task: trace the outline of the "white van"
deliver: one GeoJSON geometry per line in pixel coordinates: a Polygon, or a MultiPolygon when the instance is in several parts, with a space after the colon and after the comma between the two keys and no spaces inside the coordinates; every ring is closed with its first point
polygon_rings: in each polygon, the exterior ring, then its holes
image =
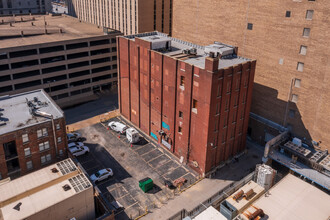
{"type": "Polygon", "coordinates": [[[108,126],[113,130],[122,134],[124,134],[127,128],[127,126],[119,122],[118,122],[113,121],[109,123],[108,126]]]}
{"type": "Polygon", "coordinates": [[[133,144],[139,142],[140,140],[140,136],[136,129],[132,128],[128,128],[126,131],[126,136],[129,142],[129,143],[133,144]]]}

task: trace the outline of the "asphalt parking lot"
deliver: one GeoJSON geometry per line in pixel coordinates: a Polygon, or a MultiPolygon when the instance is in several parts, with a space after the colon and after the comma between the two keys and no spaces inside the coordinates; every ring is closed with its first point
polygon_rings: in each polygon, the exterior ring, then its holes
{"type": "MultiPolygon", "coordinates": [[[[183,176],[187,181],[181,189],[187,187],[198,179],[196,174],[186,166],[181,164],[174,156],[150,141],[149,137],[144,136],[141,142],[133,145],[129,144],[125,136],[108,129],[106,125],[111,121],[108,121],[103,124],[99,123],[82,129],[78,131],[82,136],[86,138],[85,145],[90,148],[90,154],[76,157],[85,170],[90,175],[104,168],[110,168],[114,171],[114,176],[97,184],[97,186],[109,203],[116,201],[120,203],[124,208],[122,212],[117,213],[116,219],[123,219],[136,218],[145,212],[146,208],[150,210],[161,207],[174,197],[174,191],[164,186],[164,180],[168,180],[173,181],[183,176]],[[139,187],[138,181],[147,177],[151,177],[155,185],[153,189],[145,194],[139,187]]],[[[121,117],[117,117],[110,120],[122,121],[121,117]]],[[[127,124],[124,120],[123,123],[127,124]]]]}

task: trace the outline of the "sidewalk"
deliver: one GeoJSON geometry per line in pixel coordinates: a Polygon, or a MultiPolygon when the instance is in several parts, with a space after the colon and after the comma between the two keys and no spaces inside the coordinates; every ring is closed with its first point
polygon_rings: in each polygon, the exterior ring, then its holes
{"type": "Polygon", "coordinates": [[[149,219],[154,220],[167,219],[179,212],[183,209],[186,209],[188,212],[192,210],[201,203],[205,201],[219,191],[232,183],[232,182],[240,180],[254,170],[256,164],[261,163],[262,151],[252,144],[248,142],[247,143],[249,147],[248,153],[242,156],[239,160],[239,162],[229,164],[218,171],[218,173],[211,179],[206,178],[201,181],[189,189],[184,192],[179,196],[170,201],[159,209],[153,212],[148,214],[141,219],[145,220],[149,219]]]}

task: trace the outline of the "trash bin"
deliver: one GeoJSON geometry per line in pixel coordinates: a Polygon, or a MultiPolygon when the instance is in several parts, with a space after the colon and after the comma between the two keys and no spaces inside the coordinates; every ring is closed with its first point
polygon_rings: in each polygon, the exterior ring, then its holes
{"type": "Polygon", "coordinates": [[[139,181],[139,187],[141,188],[143,192],[147,192],[153,188],[153,180],[151,178],[147,177],[148,178],[145,178],[139,181]]]}

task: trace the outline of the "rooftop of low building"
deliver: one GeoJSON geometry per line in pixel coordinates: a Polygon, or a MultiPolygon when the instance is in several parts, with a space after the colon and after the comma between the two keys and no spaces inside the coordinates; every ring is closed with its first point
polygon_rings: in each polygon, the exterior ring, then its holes
{"type": "MultiPolygon", "coordinates": [[[[265,215],[262,219],[289,219],[293,220],[306,219],[327,219],[330,215],[330,211],[329,207],[330,201],[330,196],[316,187],[311,184],[306,182],[291,174],[289,174],[282,179],[282,180],[269,190],[265,195],[261,197],[253,203],[252,207],[262,209],[265,215]]],[[[244,212],[242,217],[248,212],[252,213],[248,209],[244,212]]]]}
{"type": "Polygon", "coordinates": [[[0,17],[0,48],[7,48],[21,46],[26,46],[35,44],[39,44],[62,41],[84,38],[101,36],[107,33],[118,33],[120,32],[107,28],[104,29],[95,25],[83,22],[76,18],[65,15],[57,14],[58,15],[53,14],[45,15],[39,14],[41,15],[24,15],[14,16],[0,17]]]}
{"type": "Polygon", "coordinates": [[[64,117],[64,113],[57,105],[48,95],[43,89],[28,92],[12,95],[0,96],[0,135],[1,135],[32,126],[38,124],[46,122],[51,120],[51,115],[55,119],[64,117]],[[43,114],[47,112],[47,115],[43,114]]]}
{"type": "Polygon", "coordinates": [[[47,208],[52,206],[74,195],[92,187],[92,185],[86,177],[80,172],[71,159],[67,159],[11,181],[0,184],[0,219],[24,219],[47,208]]]}
{"type": "Polygon", "coordinates": [[[229,45],[219,42],[206,46],[202,46],[195,44],[171,37],[163,33],[157,32],[150,32],[146,33],[124,36],[131,40],[135,40],[135,37],[152,43],[152,49],[159,52],[163,53],[163,54],[185,62],[203,69],[205,68],[205,57],[219,57],[219,64],[218,68],[222,69],[244,63],[251,60],[247,58],[241,57],[237,55],[237,47],[229,45]]]}

